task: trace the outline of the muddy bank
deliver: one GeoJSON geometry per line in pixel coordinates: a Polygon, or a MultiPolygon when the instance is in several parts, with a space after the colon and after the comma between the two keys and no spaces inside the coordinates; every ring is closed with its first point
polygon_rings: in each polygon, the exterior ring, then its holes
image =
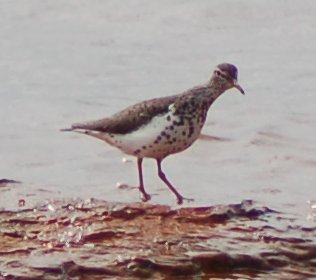
{"type": "Polygon", "coordinates": [[[193,275],[200,279],[228,279],[268,279],[306,279],[316,277],[316,228],[299,226],[294,218],[265,207],[260,206],[249,200],[238,204],[203,207],[172,209],[167,206],[138,203],[132,204],[109,203],[92,199],[84,200],[64,200],[46,201],[33,208],[22,207],[19,211],[1,210],[0,215],[0,279],[137,279],[141,278],[160,279],[190,279],[193,275]]]}

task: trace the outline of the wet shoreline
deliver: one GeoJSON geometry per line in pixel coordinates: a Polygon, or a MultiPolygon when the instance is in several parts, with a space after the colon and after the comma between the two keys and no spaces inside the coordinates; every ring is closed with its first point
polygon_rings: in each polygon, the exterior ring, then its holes
{"type": "Polygon", "coordinates": [[[163,1],[98,1],[88,4],[82,0],[62,2],[42,0],[31,0],[23,4],[16,1],[2,1],[0,12],[0,81],[1,85],[0,176],[22,182],[0,180],[0,237],[3,244],[0,249],[0,279],[45,279],[115,279],[136,279],[140,277],[172,279],[188,274],[198,279],[313,279],[315,274],[316,168],[315,63],[316,36],[315,1],[262,1],[189,1],[185,0],[163,1]],[[182,195],[196,200],[178,208],[172,195],[158,177],[155,162],[144,160],[145,189],[153,196],[149,204],[139,204],[137,169],[135,159],[127,158],[111,146],[81,135],[67,134],[58,131],[72,123],[106,117],[142,100],[177,94],[208,81],[214,67],[223,62],[233,63],[239,70],[238,80],[247,93],[244,97],[232,89],[215,102],[208,114],[201,139],[188,149],[163,161],[166,175],[182,195]]]}
{"type": "Polygon", "coordinates": [[[0,238],[2,246],[0,250],[0,275],[6,279],[67,279],[103,279],[109,277],[113,279],[132,279],[147,278],[172,279],[191,276],[200,279],[208,279],[212,277],[216,279],[268,279],[309,279],[316,275],[316,227],[301,227],[295,217],[258,205],[254,201],[246,200],[236,204],[218,205],[206,207],[183,207],[175,209],[170,206],[146,203],[115,203],[92,199],[77,199],[66,199],[46,200],[30,208],[22,206],[16,211],[1,209],[0,214],[0,238]]]}

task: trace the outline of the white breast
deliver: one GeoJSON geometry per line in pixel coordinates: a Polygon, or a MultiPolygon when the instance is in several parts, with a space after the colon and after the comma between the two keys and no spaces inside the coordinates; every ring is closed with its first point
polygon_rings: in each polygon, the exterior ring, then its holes
{"type": "Polygon", "coordinates": [[[182,151],[190,146],[196,140],[199,135],[201,130],[201,126],[196,124],[193,122],[194,129],[190,133],[190,126],[186,120],[181,125],[177,125],[180,121],[180,117],[175,115],[171,112],[159,115],[155,117],[149,122],[138,129],[127,134],[113,134],[101,133],[98,138],[100,138],[112,145],[118,148],[127,154],[133,155],[139,157],[163,158],[170,154],[182,151]]]}

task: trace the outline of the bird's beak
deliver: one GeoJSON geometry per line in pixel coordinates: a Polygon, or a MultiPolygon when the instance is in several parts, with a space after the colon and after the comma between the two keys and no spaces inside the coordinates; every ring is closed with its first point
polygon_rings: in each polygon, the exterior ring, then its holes
{"type": "Polygon", "coordinates": [[[237,89],[244,95],[245,93],[242,87],[238,84],[237,80],[234,80],[234,87],[237,89]]]}

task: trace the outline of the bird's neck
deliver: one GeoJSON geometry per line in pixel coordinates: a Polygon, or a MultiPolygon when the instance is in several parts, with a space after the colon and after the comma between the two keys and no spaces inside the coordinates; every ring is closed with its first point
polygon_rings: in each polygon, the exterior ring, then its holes
{"type": "Polygon", "coordinates": [[[221,95],[226,91],[224,84],[216,82],[215,82],[212,80],[210,80],[208,84],[206,86],[206,90],[203,95],[204,103],[205,101],[208,105],[208,107],[221,95]]]}

